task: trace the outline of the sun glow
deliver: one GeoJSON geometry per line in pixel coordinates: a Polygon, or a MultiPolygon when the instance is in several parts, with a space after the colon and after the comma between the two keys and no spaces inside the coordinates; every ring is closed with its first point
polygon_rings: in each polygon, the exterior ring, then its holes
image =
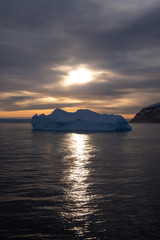
{"type": "Polygon", "coordinates": [[[88,70],[84,68],[77,68],[79,69],[69,72],[69,74],[66,80],[66,84],[69,85],[84,84],[90,82],[92,78],[92,74],[91,71],[88,70]]]}

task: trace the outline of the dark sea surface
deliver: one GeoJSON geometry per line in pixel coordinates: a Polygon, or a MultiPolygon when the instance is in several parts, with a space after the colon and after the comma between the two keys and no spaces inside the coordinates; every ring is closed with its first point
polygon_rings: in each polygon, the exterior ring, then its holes
{"type": "Polygon", "coordinates": [[[28,240],[75,239],[142,240],[154,240],[159,239],[160,235],[160,124],[132,124],[133,131],[129,132],[107,133],[60,133],[40,131],[32,131],[30,123],[0,123],[0,239],[28,240]]]}

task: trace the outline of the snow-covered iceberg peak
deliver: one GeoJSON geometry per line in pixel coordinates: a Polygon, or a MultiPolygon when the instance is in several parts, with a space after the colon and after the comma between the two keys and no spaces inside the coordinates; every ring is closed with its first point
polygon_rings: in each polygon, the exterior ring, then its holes
{"type": "Polygon", "coordinates": [[[43,130],[64,131],[74,132],[77,131],[128,131],[132,130],[126,119],[119,115],[100,114],[87,109],[80,109],[75,112],[67,112],[61,109],[55,109],[50,115],[46,115],[42,114],[38,116],[37,114],[32,117],[32,121],[31,122],[34,130],[43,130]]]}

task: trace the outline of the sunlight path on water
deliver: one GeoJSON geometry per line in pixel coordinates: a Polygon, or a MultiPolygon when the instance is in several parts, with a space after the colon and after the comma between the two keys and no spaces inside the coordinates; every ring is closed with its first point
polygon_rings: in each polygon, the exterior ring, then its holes
{"type": "Polygon", "coordinates": [[[65,158],[66,169],[63,181],[67,182],[66,183],[65,193],[67,205],[65,207],[63,213],[62,211],[62,216],[69,221],[73,221],[79,223],[73,226],[72,230],[76,231],[78,236],[84,236],[84,232],[87,232],[87,230],[89,223],[88,219],[90,215],[94,213],[94,209],[91,206],[90,202],[95,196],[91,195],[88,189],[90,184],[88,180],[90,174],[90,170],[88,166],[90,160],[93,156],[93,151],[94,149],[90,143],[90,139],[89,135],[85,134],[79,134],[73,133],[68,135],[69,139],[67,139],[68,145],[69,154],[65,158]]]}

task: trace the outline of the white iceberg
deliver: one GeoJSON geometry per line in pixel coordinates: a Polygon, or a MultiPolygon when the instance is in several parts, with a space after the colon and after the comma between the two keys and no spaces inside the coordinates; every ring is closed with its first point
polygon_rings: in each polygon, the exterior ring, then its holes
{"type": "Polygon", "coordinates": [[[38,116],[37,114],[32,117],[32,121],[31,122],[34,130],[42,130],[63,131],[73,132],[82,131],[108,131],[112,132],[117,131],[128,131],[132,130],[126,119],[119,115],[100,114],[87,109],[80,109],[73,113],[71,112],[67,112],[63,110],[59,109],[55,109],[50,115],[46,115],[42,114],[38,116]]]}
{"type": "Polygon", "coordinates": [[[87,109],[80,109],[73,113],[71,112],[67,112],[63,110],[59,109],[55,109],[50,115],[46,115],[42,114],[38,116],[37,114],[32,117],[32,121],[31,122],[34,130],[42,130],[63,131],[73,132],[82,131],[107,131],[111,132],[120,131],[128,131],[132,130],[126,119],[119,115],[115,115],[101,114],[91,111],[87,109]]]}

